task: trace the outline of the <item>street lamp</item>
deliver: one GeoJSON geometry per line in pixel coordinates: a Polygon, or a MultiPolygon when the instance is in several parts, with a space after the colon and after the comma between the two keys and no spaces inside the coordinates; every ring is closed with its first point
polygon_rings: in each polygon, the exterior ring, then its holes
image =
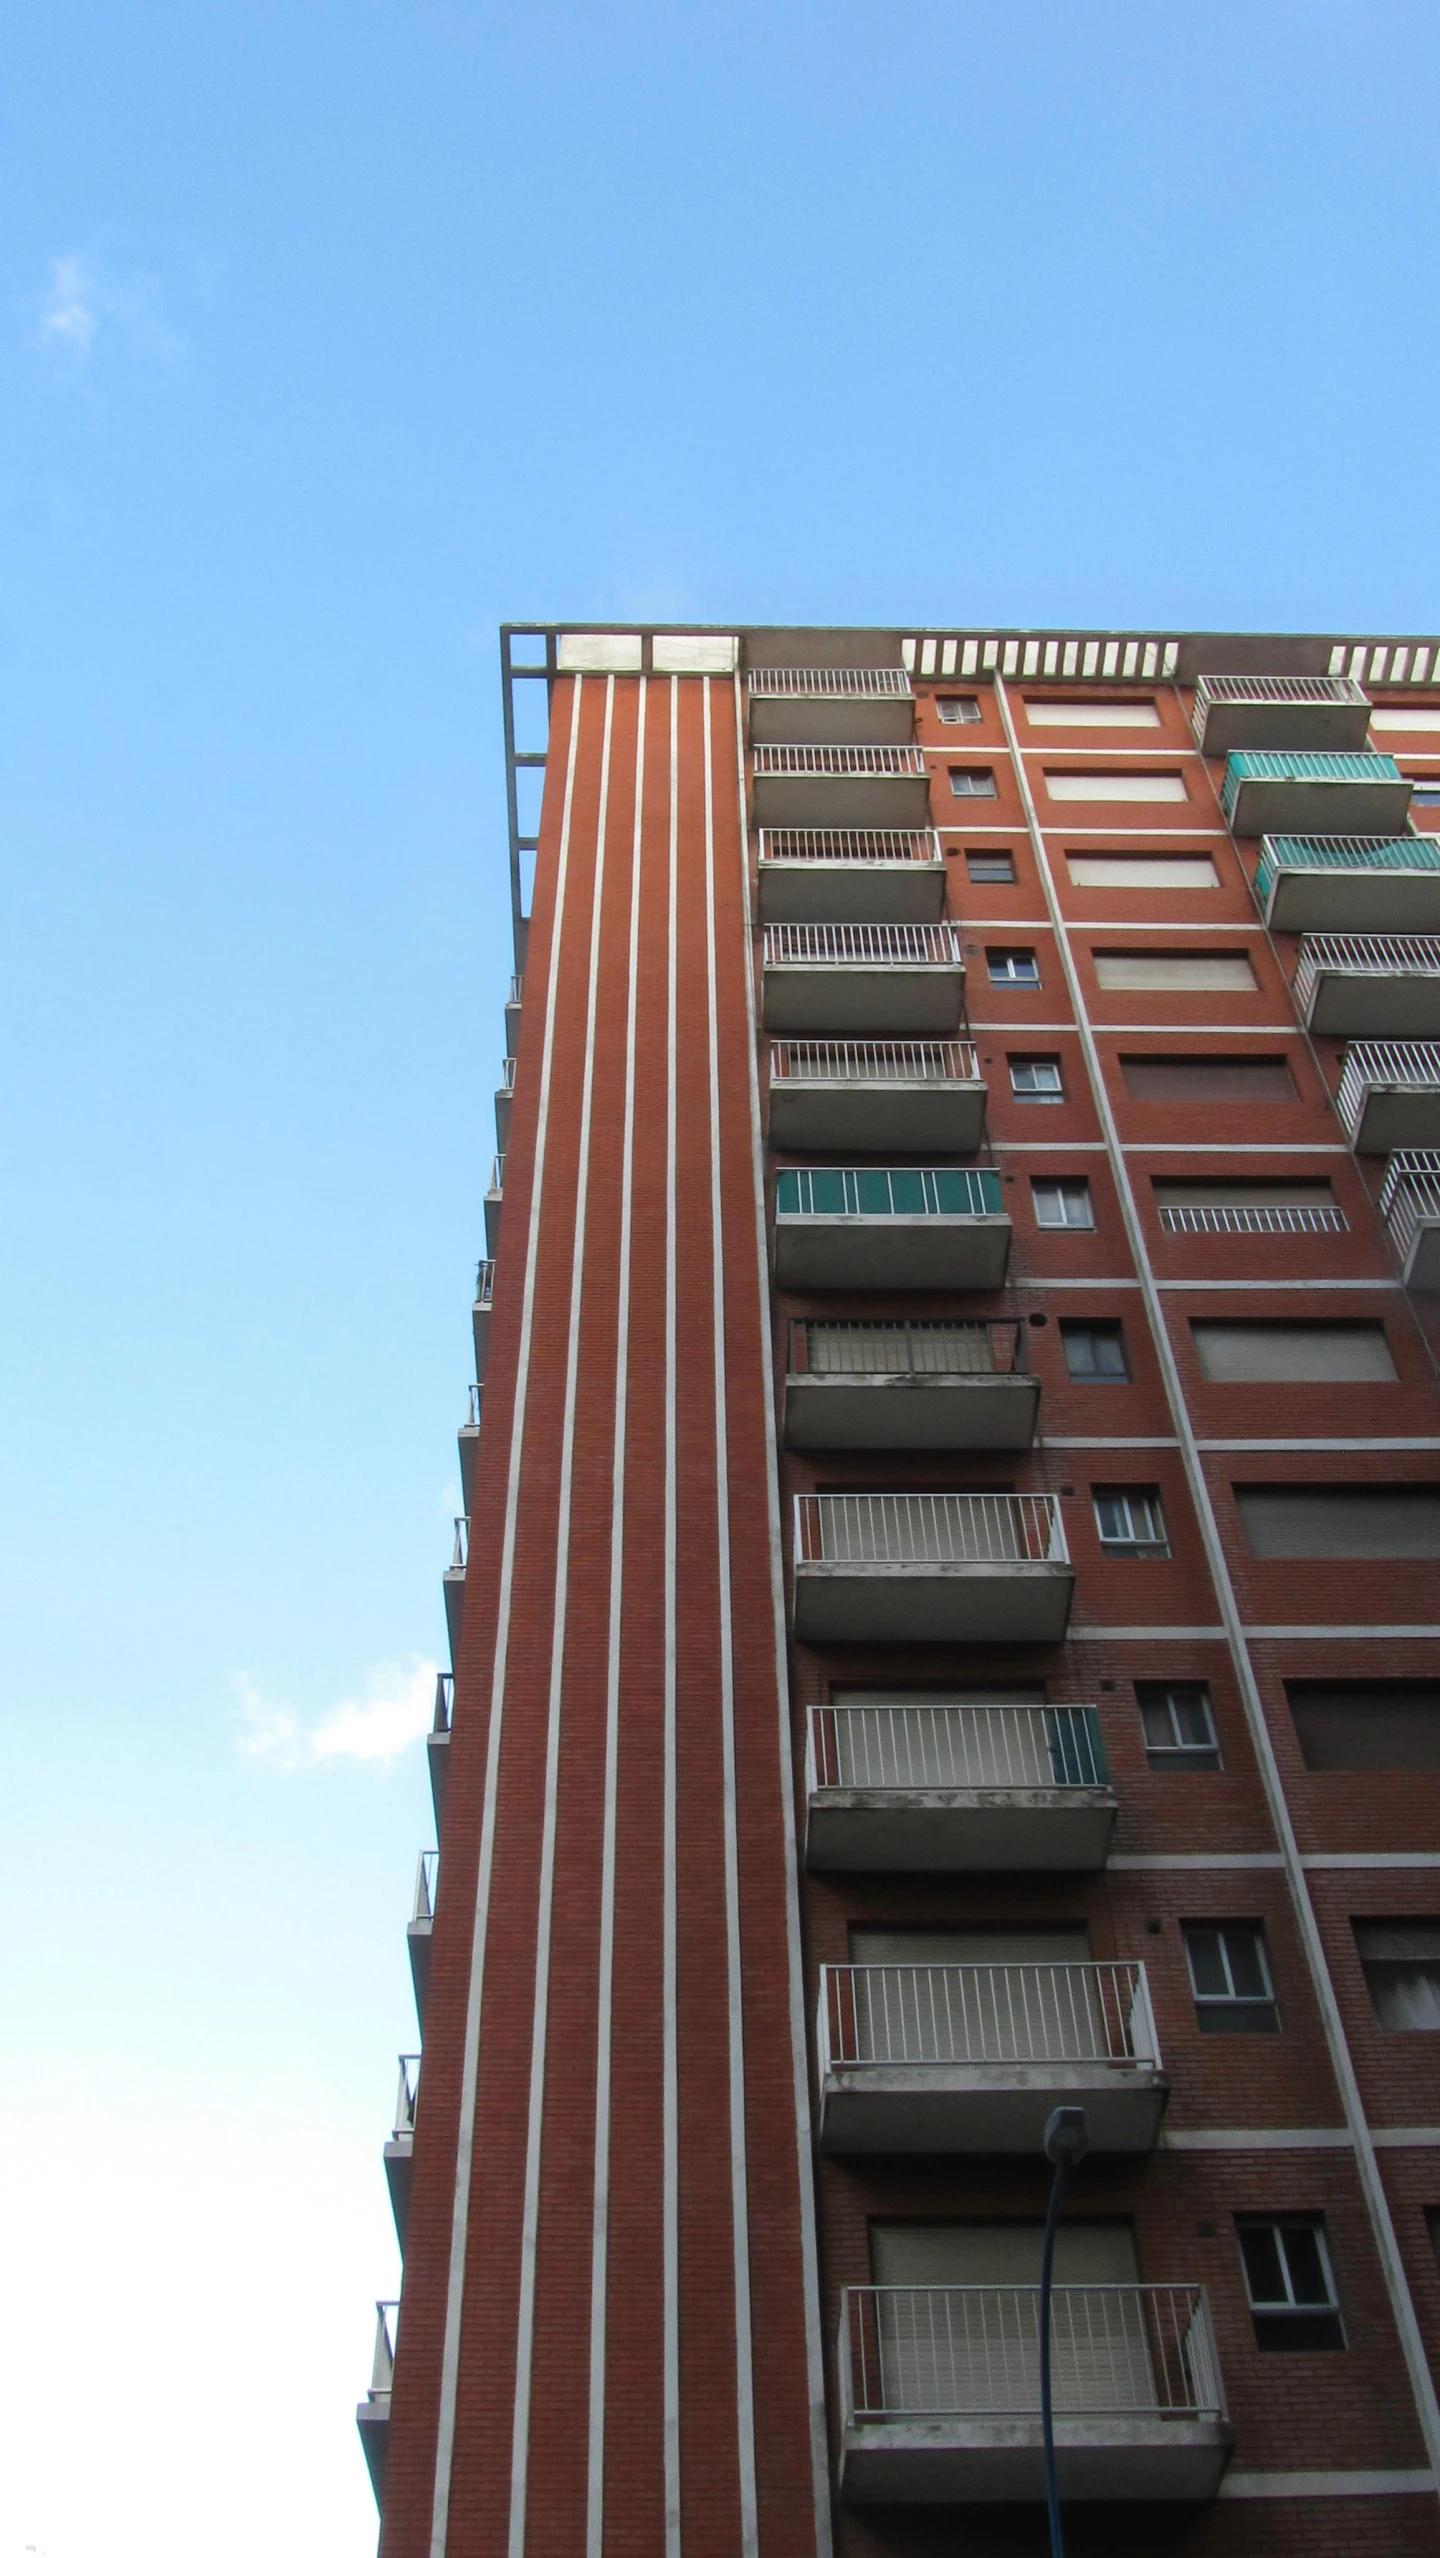
{"type": "Polygon", "coordinates": [[[1082,2107],[1057,2107],[1048,2118],[1043,2137],[1045,2155],[1055,2169],[1044,2231],[1039,2311],[1041,2411],[1045,2485],[1052,2558],[1064,2558],[1056,2468],[1051,2381],[1051,2300],[1055,2241],[1062,2198],[1069,2173],[1082,2160],[1088,2148],[1088,2119],[1082,2107]]]}

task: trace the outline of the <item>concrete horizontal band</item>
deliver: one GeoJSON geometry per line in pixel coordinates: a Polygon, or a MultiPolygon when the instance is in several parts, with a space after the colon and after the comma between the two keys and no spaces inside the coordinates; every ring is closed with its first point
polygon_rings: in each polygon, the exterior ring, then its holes
{"type": "Polygon", "coordinates": [[[1160,2147],[1173,2150],[1228,2152],[1352,2149],[1352,2137],[1345,2127],[1281,2127],[1277,2128],[1207,2129],[1168,2129],[1162,2132],[1160,2147]]]}
{"type": "MultiPolygon", "coordinates": [[[[1067,1640],[1071,1642],[1207,1640],[1226,1640],[1225,1628],[1218,1626],[1187,1626],[1167,1624],[1070,1627],[1067,1640]]],[[[1122,1861],[1112,1858],[1110,1864],[1122,1861]]]]}
{"type": "Polygon", "coordinates": [[[1337,1625],[1313,1624],[1247,1625],[1242,1629],[1247,1640],[1345,1640],[1440,1639],[1440,1624],[1359,1624],[1337,1625]]]}
{"type": "Polygon", "coordinates": [[[1217,2490],[1221,2498],[1309,2499],[1320,2498],[1376,2497],[1436,2492],[1438,2483],[1432,2470],[1344,2470],[1230,2471],[1217,2490]]]}
{"type": "Polygon", "coordinates": [[[1113,1854],[1107,1861],[1108,1870],[1157,1871],[1196,1871],[1213,1869],[1282,1870],[1284,1859],[1279,1851],[1197,1853],[1113,1854]]]}
{"type": "Polygon", "coordinates": [[[1434,1870],[1440,1867],[1440,1852],[1423,1851],[1353,1852],[1302,1854],[1300,1861],[1303,1868],[1314,1870],[1434,1870]]]}

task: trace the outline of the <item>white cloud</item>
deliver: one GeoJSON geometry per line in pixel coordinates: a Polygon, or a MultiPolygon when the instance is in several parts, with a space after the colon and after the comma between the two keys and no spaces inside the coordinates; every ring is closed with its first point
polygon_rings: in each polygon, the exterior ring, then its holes
{"type": "Polygon", "coordinates": [[[244,1728],[238,1744],[243,1755],[291,1771],[340,1760],[388,1765],[430,1730],[434,1709],[437,1663],[414,1655],[404,1664],[380,1664],[366,1679],[364,1697],[341,1699],[313,1724],[306,1724],[292,1707],[267,1699],[244,1674],[236,1680],[244,1728]]]}
{"type": "Polygon", "coordinates": [[[129,350],[154,359],[171,359],[180,352],[181,342],[161,312],[158,282],[152,274],[123,256],[104,259],[71,251],[52,258],[49,290],[38,315],[41,344],[62,351],[76,366],[87,364],[102,328],[108,338],[113,332],[129,350]]]}
{"type": "Polygon", "coordinates": [[[50,294],[41,315],[41,331],[48,340],[62,344],[81,359],[88,357],[97,322],[93,285],[78,257],[66,254],[53,259],[50,294]]]}

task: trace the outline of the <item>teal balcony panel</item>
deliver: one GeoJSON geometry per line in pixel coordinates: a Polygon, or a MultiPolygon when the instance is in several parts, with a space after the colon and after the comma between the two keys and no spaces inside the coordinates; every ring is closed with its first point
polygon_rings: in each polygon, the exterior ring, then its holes
{"type": "Polygon", "coordinates": [[[1413,834],[1336,836],[1266,833],[1254,882],[1255,897],[1265,921],[1273,930],[1307,932],[1421,932],[1440,928],[1440,839],[1413,834]]]}
{"type": "Polygon", "coordinates": [[[1239,837],[1277,833],[1386,834],[1402,826],[1407,818],[1412,786],[1389,755],[1371,752],[1269,752],[1238,750],[1229,754],[1220,798],[1227,821],[1239,837]]]}

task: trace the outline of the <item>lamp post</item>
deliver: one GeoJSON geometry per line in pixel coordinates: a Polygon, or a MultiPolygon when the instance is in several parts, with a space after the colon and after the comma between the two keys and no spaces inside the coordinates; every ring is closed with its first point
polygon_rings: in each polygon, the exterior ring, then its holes
{"type": "Polygon", "coordinates": [[[1063,2194],[1069,2173],[1083,2159],[1088,2147],[1088,2119],[1082,2107],[1057,2107],[1048,2118],[1043,2137],[1044,2152],[1055,2170],[1044,2231],[1039,2309],[1041,2413],[1045,2484],[1052,2558],[1064,2558],[1056,2468],[1051,2381],[1051,2303],[1055,2239],[1063,2194]]]}

